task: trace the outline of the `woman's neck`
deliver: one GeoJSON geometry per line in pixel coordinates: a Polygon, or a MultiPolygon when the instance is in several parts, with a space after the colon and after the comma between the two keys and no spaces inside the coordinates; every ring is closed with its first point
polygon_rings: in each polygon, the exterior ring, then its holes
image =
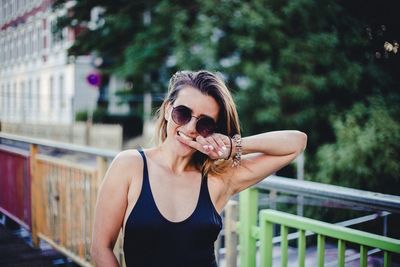
{"type": "Polygon", "coordinates": [[[161,165],[172,173],[178,175],[179,175],[185,172],[192,171],[196,170],[195,165],[194,167],[191,161],[193,154],[192,152],[186,156],[179,156],[174,150],[170,148],[166,142],[155,148],[155,158],[159,163],[161,165]]]}

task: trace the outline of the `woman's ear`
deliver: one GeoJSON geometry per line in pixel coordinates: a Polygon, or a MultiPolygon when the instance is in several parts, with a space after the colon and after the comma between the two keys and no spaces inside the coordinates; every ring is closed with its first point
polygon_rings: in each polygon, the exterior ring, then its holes
{"type": "Polygon", "coordinates": [[[165,108],[164,117],[166,121],[169,121],[171,110],[172,112],[172,106],[170,102],[167,102],[165,106],[165,108]]]}

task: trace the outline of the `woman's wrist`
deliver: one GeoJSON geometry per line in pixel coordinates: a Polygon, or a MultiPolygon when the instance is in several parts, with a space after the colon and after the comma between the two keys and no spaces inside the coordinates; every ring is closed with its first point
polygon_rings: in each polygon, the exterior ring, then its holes
{"type": "Polygon", "coordinates": [[[227,157],[226,156],[225,160],[229,160],[231,158],[233,151],[233,143],[232,139],[228,136],[230,142],[229,145],[229,151],[227,157]]]}
{"type": "Polygon", "coordinates": [[[232,166],[235,167],[240,165],[241,164],[242,148],[242,137],[238,134],[237,134],[233,136],[231,140],[233,144],[233,146],[232,151],[233,149],[232,156],[231,156],[233,161],[232,166]]]}

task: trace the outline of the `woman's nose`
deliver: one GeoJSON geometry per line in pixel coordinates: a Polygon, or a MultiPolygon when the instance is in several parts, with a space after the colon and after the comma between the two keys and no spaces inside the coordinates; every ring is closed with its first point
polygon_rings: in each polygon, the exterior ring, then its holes
{"type": "Polygon", "coordinates": [[[191,120],[186,124],[186,128],[188,132],[188,133],[193,134],[197,132],[196,127],[197,121],[198,119],[194,116],[192,116],[191,120]]]}

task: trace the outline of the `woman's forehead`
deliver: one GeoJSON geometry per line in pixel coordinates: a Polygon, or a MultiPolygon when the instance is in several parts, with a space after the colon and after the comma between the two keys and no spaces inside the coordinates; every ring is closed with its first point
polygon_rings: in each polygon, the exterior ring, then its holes
{"type": "Polygon", "coordinates": [[[211,96],[204,94],[200,91],[191,87],[185,87],[180,90],[174,104],[174,106],[180,105],[184,105],[192,109],[193,113],[199,115],[206,115],[211,117],[217,120],[219,110],[219,106],[215,99],[211,96]]]}

